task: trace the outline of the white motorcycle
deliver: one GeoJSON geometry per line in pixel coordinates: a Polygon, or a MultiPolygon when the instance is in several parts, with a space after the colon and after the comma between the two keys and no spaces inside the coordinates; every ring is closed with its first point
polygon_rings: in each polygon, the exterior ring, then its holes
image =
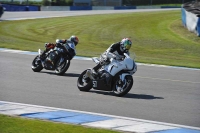
{"type": "Polygon", "coordinates": [[[92,59],[96,64],[101,63],[102,63],[102,67],[97,71],[98,76],[93,76],[92,71],[92,69],[87,69],[81,73],[78,79],[77,83],[77,87],[78,87],[80,91],[88,91],[92,88],[96,90],[109,91],[113,92],[114,94],[115,95],[120,97],[125,95],[131,90],[133,83],[133,79],[132,75],[137,71],[137,66],[134,60],[130,58],[128,54],[124,53],[125,58],[118,60],[116,59],[116,55],[112,53],[106,52],[101,55],[100,58],[94,57],[92,59]]]}

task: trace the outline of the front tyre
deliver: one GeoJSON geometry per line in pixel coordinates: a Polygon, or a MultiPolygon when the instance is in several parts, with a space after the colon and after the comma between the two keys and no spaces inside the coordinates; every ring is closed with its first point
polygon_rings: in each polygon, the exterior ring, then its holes
{"type": "Polygon", "coordinates": [[[58,60],[57,64],[56,62],[56,66],[55,73],[59,75],[63,75],[68,69],[70,65],[70,60],[69,60],[65,58],[64,61],[63,60],[61,64],[58,60]]]}
{"type": "Polygon", "coordinates": [[[114,94],[115,95],[120,97],[125,95],[131,90],[133,83],[133,79],[131,75],[127,75],[127,77],[126,75],[124,81],[121,80],[119,76],[116,77],[114,81],[114,84],[112,89],[114,94]]]}
{"type": "Polygon", "coordinates": [[[35,72],[40,72],[43,68],[41,60],[39,56],[40,55],[37,55],[32,62],[32,70],[35,72]]]}
{"type": "Polygon", "coordinates": [[[92,82],[90,78],[86,76],[86,74],[87,70],[86,70],[82,72],[78,78],[77,83],[77,87],[78,87],[80,91],[89,91],[92,87],[92,82]]]}

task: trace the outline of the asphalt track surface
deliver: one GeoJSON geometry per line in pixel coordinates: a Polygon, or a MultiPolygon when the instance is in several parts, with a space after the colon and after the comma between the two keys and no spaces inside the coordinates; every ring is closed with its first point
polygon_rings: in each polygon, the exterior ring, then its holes
{"type": "Polygon", "coordinates": [[[134,76],[134,84],[132,90],[124,97],[116,97],[111,94],[113,93],[95,91],[93,90],[89,92],[80,92],[76,86],[77,78],[82,71],[94,65],[93,61],[80,60],[76,59],[72,60],[70,68],[64,76],[56,76],[53,71],[42,70],[42,71],[38,73],[31,71],[31,63],[35,55],[27,55],[12,53],[0,52],[0,100],[5,101],[22,103],[46,106],[54,107],[77,110],[99,113],[143,119],[169,123],[185,125],[189,126],[200,127],[200,85],[199,79],[200,77],[200,71],[198,70],[183,69],[140,65],[139,64],[137,73],[134,76]]]}
{"type": "Polygon", "coordinates": [[[35,55],[28,55],[13,53],[9,53],[0,51],[0,101],[5,101],[22,103],[69,109],[114,115],[148,120],[178,124],[196,127],[200,127],[200,70],[168,67],[143,65],[138,65],[138,70],[134,76],[134,85],[130,92],[124,97],[116,97],[112,95],[112,93],[92,90],[89,92],[80,92],[76,85],[77,79],[80,73],[87,68],[93,67],[95,64],[91,61],[75,59],[71,61],[71,65],[70,67],[64,76],[56,76],[53,71],[42,70],[41,72],[36,73],[31,70],[31,63],[35,55]]]}

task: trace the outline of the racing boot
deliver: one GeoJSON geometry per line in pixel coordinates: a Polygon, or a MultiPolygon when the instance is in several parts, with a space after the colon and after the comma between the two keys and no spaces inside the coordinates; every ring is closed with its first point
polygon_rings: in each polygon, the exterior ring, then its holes
{"type": "Polygon", "coordinates": [[[43,61],[45,60],[47,50],[42,51],[39,49],[38,51],[40,59],[43,61]]]}

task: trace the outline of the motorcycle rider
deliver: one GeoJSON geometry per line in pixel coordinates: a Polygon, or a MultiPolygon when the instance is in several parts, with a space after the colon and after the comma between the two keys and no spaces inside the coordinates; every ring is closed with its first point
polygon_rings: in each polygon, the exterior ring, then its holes
{"type": "MultiPolygon", "coordinates": [[[[124,54],[125,53],[127,53],[129,56],[129,49],[131,48],[132,42],[129,38],[123,38],[121,41],[113,44],[103,53],[108,57],[106,61],[107,62],[111,61],[110,60],[110,58],[114,58],[118,60],[119,60],[125,57],[124,54]],[[111,52],[111,56],[110,54],[111,52]]],[[[95,78],[98,74],[97,71],[100,67],[101,69],[102,64],[103,66],[105,62],[101,62],[101,60],[92,70],[92,74],[95,78]]]]}
{"type": "Polygon", "coordinates": [[[52,49],[56,46],[59,46],[60,44],[61,43],[65,44],[63,43],[70,43],[68,42],[73,43],[74,43],[75,47],[79,42],[79,40],[77,36],[72,35],[69,39],[56,39],[56,43],[45,43],[45,48],[47,48],[43,51],[44,52],[40,54],[40,59],[43,60],[45,59],[45,55],[48,51],[52,49]]]}

